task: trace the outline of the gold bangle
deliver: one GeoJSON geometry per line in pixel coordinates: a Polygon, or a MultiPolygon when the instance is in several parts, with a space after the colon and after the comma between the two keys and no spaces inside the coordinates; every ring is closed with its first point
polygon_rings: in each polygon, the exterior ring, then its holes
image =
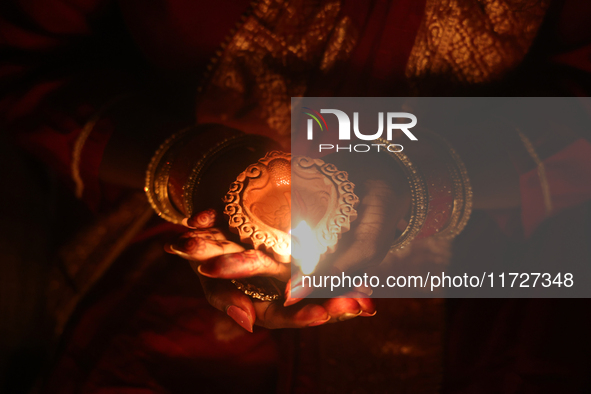
{"type": "MultiPolygon", "coordinates": [[[[437,147],[441,147],[443,154],[449,158],[445,164],[453,185],[453,203],[452,212],[447,224],[433,236],[444,239],[454,239],[466,226],[472,211],[473,192],[465,165],[455,150],[448,141],[435,133],[429,132],[437,147]]],[[[390,247],[391,251],[403,248],[413,241],[421,231],[426,221],[429,208],[429,190],[426,184],[425,177],[420,168],[415,165],[407,155],[401,152],[386,151],[403,169],[409,184],[411,192],[411,209],[409,222],[406,228],[390,247]]],[[[378,143],[389,144],[384,139],[378,139],[378,143]]]]}
{"type": "Polygon", "coordinates": [[[228,137],[216,143],[199,157],[190,172],[187,182],[183,185],[180,198],[185,212],[175,205],[169,189],[170,172],[184,143],[188,142],[186,137],[192,135],[193,126],[180,131],[169,138],[161,145],[155,153],[147,169],[146,176],[145,191],[148,197],[149,202],[160,217],[173,223],[180,224],[185,217],[191,217],[194,192],[202,177],[203,171],[208,168],[214,158],[225,149],[239,144],[252,136],[239,135],[228,137]]]}
{"type": "Polygon", "coordinates": [[[156,151],[151,160],[147,168],[144,190],[150,204],[156,213],[162,218],[168,221],[176,224],[180,224],[185,216],[175,208],[171,203],[168,194],[168,182],[170,169],[172,165],[171,148],[179,141],[183,139],[191,128],[186,128],[174,134],[162,143],[156,151]]]}
{"type": "Polygon", "coordinates": [[[190,127],[182,130],[169,138],[157,149],[147,168],[144,190],[151,205],[158,215],[165,220],[178,224],[193,214],[194,204],[199,205],[202,201],[198,198],[197,189],[204,179],[205,172],[227,152],[236,149],[253,147],[266,149],[270,141],[267,137],[255,135],[245,134],[237,130],[217,125],[211,124],[190,127]]]}
{"type": "MultiPolygon", "coordinates": [[[[409,222],[406,228],[390,247],[390,251],[392,251],[403,248],[409,244],[417,235],[420,231],[425,221],[427,215],[429,202],[427,188],[425,180],[421,173],[405,154],[401,152],[393,152],[385,150],[389,156],[396,160],[403,170],[409,183],[411,195],[411,210],[409,222]]],[[[383,139],[377,139],[378,143],[382,144],[389,145],[389,142],[383,139]]]]}
{"type": "Polygon", "coordinates": [[[240,135],[227,138],[217,143],[205,153],[193,168],[186,183],[183,187],[183,201],[187,210],[187,216],[191,216],[193,213],[193,208],[194,194],[196,189],[199,185],[203,174],[221,153],[227,149],[242,145],[245,141],[259,140],[263,143],[266,139],[266,137],[248,134],[250,135],[240,135]]]}
{"type": "Polygon", "coordinates": [[[443,137],[433,132],[429,132],[430,136],[441,146],[446,149],[443,149],[450,159],[446,164],[449,173],[453,183],[454,195],[453,207],[451,216],[447,226],[434,236],[445,239],[453,239],[464,229],[471,215],[473,203],[473,193],[471,185],[465,165],[458,154],[450,143],[443,137]]]}

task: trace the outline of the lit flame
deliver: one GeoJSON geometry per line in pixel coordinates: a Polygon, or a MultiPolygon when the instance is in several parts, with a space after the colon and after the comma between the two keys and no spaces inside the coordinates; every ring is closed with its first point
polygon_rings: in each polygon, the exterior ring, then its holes
{"type": "Polygon", "coordinates": [[[304,275],[309,275],[314,271],[320,259],[320,245],[314,233],[309,225],[305,221],[301,221],[295,228],[290,231],[292,237],[291,250],[291,254],[293,258],[293,262],[300,267],[304,275]]]}

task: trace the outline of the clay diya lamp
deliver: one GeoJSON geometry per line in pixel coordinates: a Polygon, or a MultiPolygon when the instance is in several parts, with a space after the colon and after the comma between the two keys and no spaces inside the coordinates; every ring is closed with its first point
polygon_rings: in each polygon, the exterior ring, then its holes
{"type": "MultiPolygon", "coordinates": [[[[272,255],[278,261],[286,263],[292,262],[298,265],[304,274],[312,273],[317,264],[329,253],[334,252],[341,234],[350,229],[350,225],[357,215],[355,208],[359,200],[354,193],[354,184],[348,180],[347,173],[339,170],[332,164],[302,156],[292,156],[285,152],[272,151],[256,163],[251,165],[239,175],[224,198],[225,206],[224,213],[228,216],[230,230],[238,234],[242,242],[248,243],[272,255]]],[[[233,280],[237,287],[254,298],[265,300],[274,300],[282,296],[284,284],[269,278],[250,278],[246,280],[233,280]]]]}

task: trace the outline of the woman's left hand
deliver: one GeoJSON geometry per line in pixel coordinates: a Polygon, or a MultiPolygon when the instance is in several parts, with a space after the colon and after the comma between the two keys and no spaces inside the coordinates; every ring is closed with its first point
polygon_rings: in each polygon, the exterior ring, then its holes
{"type": "Polygon", "coordinates": [[[256,250],[246,250],[239,244],[229,241],[219,229],[215,228],[216,212],[210,209],[199,213],[188,219],[184,224],[190,229],[175,242],[166,246],[167,252],[176,254],[188,260],[200,280],[207,299],[212,306],[226,313],[240,325],[251,333],[254,324],[269,328],[300,328],[347,320],[359,316],[373,316],[376,312],[373,302],[363,292],[353,291],[341,297],[323,300],[307,299],[294,305],[284,306],[284,301],[264,301],[254,300],[235,287],[229,280],[260,276],[272,277],[287,283],[291,275],[290,265],[278,262],[263,252],[256,250]]]}

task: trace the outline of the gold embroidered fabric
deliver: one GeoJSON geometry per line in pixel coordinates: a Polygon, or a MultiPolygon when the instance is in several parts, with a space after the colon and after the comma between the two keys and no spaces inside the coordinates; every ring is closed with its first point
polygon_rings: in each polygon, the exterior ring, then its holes
{"type": "Polygon", "coordinates": [[[444,77],[453,82],[466,83],[484,83],[497,80],[521,62],[533,41],[549,4],[549,0],[427,0],[424,16],[406,67],[406,77],[416,79],[423,79],[427,77],[444,77]]]}
{"type": "MultiPolygon", "coordinates": [[[[290,101],[292,96],[301,96],[305,93],[308,80],[312,72],[319,69],[327,73],[337,62],[347,59],[355,45],[357,36],[348,17],[339,17],[340,1],[336,0],[263,0],[254,5],[251,15],[247,16],[235,34],[231,37],[217,61],[217,65],[203,94],[198,113],[206,113],[208,121],[216,120],[231,125],[232,120],[247,123],[258,121],[270,128],[276,136],[290,136],[290,101]]],[[[244,130],[249,125],[241,125],[244,130]]]]}

